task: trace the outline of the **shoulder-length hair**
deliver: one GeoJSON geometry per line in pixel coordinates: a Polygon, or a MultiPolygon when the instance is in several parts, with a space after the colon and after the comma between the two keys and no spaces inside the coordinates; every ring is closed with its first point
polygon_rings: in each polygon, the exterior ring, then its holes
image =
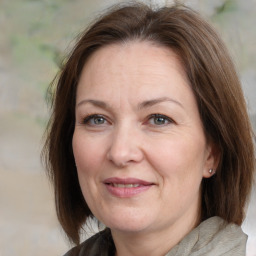
{"type": "Polygon", "coordinates": [[[245,215],[244,209],[249,196],[252,184],[255,160],[254,155],[253,134],[247,112],[246,105],[236,71],[226,48],[212,27],[195,12],[186,7],[177,5],[156,9],[143,4],[134,4],[126,6],[116,6],[100,18],[83,33],[60,72],[58,76],[52,84],[54,91],[52,95],[52,113],[46,133],[47,138],[42,152],[42,156],[55,190],[55,200],[58,218],[69,239],[78,245],[80,238],[80,231],[87,218],[93,216],[85,201],[80,189],[72,148],[72,137],[74,132],[76,95],[77,86],[82,68],[90,56],[101,47],[131,41],[148,41],[171,49],[178,55],[189,80],[194,94],[207,138],[215,143],[220,153],[220,161],[215,175],[211,178],[202,180],[201,188],[202,200],[200,220],[202,221],[212,216],[219,216],[227,221],[241,225],[245,215]]]}

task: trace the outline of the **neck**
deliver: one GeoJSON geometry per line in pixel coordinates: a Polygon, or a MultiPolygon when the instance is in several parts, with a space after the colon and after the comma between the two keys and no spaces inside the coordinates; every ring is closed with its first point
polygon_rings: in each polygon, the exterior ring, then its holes
{"type": "MultiPolygon", "coordinates": [[[[157,230],[157,232],[151,231],[129,232],[125,232],[117,230],[111,230],[116,249],[116,256],[139,256],[143,255],[152,256],[164,256],[176,245],[197,225],[197,221],[193,221],[183,229],[180,229],[179,223],[176,223],[169,228],[167,231],[165,226],[161,231],[157,230]]],[[[182,225],[184,228],[184,223],[182,225]]]]}

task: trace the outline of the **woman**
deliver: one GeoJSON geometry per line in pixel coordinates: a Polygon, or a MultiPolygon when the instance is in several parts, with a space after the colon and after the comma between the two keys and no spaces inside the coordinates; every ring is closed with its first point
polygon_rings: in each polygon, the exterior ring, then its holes
{"type": "Polygon", "coordinates": [[[49,174],[54,184],[57,214],[62,227],[71,241],[78,245],[65,255],[160,255],[245,255],[246,236],[241,229],[245,208],[251,188],[254,168],[253,134],[246,110],[246,106],[236,72],[225,47],[211,27],[194,12],[184,6],[176,6],[154,10],[144,4],[116,7],[93,24],[81,37],[60,73],[53,97],[53,112],[48,128],[48,135],[44,150],[44,155],[49,174]],[[80,237],[82,226],[89,217],[97,219],[107,227],[80,245],[80,237]]]}

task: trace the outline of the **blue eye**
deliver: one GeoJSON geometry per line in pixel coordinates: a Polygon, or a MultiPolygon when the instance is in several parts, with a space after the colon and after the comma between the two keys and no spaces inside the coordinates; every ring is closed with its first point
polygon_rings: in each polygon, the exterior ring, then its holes
{"type": "Polygon", "coordinates": [[[164,115],[158,114],[154,114],[150,116],[149,121],[150,124],[153,125],[159,126],[166,125],[173,122],[173,120],[168,117],[164,115]]]}
{"type": "Polygon", "coordinates": [[[83,120],[83,124],[85,124],[93,126],[101,125],[106,123],[107,122],[105,118],[103,116],[99,115],[98,115],[94,114],[96,115],[91,115],[87,117],[83,120]]]}

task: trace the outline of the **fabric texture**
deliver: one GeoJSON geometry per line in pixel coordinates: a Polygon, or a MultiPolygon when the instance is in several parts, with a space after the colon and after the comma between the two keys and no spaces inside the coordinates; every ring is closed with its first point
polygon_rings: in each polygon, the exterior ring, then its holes
{"type": "Polygon", "coordinates": [[[193,230],[177,245],[165,256],[223,256],[221,255],[230,256],[246,256],[246,249],[247,235],[243,233],[243,232],[240,226],[233,224],[227,224],[224,220],[219,217],[213,217],[201,223],[198,227],[193,230]]]}
{"type": "MultiPolygon", "coordinates": [[[[247,235],[244,234],[240,226],[233,224],[229,224],[219,217],[213,217],[206,220],[193,230],[178,244],[169,251],[165,256],[237,256],[246,256],[246,247],[247,235]]],[[[108,228],[103,231],[98,233],[80,245],[74,248],[63,256],[115,256],[115,247],[111,236],[111,232],[108,228]]]]}

